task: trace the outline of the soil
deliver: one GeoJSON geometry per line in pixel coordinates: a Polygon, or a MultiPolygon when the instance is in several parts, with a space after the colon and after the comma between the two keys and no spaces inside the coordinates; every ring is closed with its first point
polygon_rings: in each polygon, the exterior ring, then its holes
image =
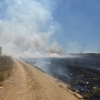
{"type": "Polygon", "coordinates": [[[68,90],[68,85],[67,85],[56,79],[44,73],[30,65],[22,61],[15,59],[14,61],[14,65],[13,72],[11,77],[4,81],[3,85],[4,86],[0,88],[0,100],[82,100],[82,96],[77,93],[73,92],[69,89],[68,90]]]}

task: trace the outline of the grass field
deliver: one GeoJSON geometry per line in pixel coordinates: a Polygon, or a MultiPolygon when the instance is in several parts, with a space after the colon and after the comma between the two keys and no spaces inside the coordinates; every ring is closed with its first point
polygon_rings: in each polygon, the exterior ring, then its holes
{"type": "Polygon", "coordinates": [[[0,85],[1,83],[2,82],[11,75],[13,66],[13,62],[12,57],[8,56],[4,56],[6,55],[0,57],[0,85]]]}

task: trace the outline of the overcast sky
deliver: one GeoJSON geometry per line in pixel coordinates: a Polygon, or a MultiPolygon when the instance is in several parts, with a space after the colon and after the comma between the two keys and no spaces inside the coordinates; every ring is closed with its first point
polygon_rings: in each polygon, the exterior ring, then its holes
{"type": "Polygon", "coordinates": [[[0,45],[5,49],[4,52],[15,56],[16,52],[18,56],[22,54],[22,52],[24,56],[31,55],[36,52],[40,56],[44,55],[45,53],[46,52],[58,54],[58,52],[61,52],[61,49],[67,52],[67,53],[94,52],[100,52],[100,0],[0,0],[0,45]]]}

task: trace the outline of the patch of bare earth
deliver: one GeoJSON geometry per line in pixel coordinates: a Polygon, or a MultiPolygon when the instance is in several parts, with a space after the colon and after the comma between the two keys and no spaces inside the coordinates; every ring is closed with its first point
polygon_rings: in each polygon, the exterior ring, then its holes
{"type": "Polygon", "coordinates": [[[4,81],[4,86],[1,90],[0,88],[0,100],[78,100],[82,98],[79,94],[75,93],[73,93],[70,89],[69,91],[68,86],[61,82],[59,82],[55,79],[48,75],[43,73],[39,70],[26,63],[22,61],[16,60],[14,60],[14,66],[12,76],[8,79],[4,81]]]}

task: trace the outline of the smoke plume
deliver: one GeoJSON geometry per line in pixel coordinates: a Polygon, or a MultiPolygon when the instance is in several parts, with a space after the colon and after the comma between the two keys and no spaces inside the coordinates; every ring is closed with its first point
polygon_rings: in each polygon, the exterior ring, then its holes
{"type": "Polygon", "coordinates": [[[55,34],[56,29],[57,31],[58,26],[57,22],[56,22],[53,20],[52,11],[51,11],[49,6],[47,9],[48,2],[44,3],[45,0],[41,1],[37,0],[4,0],[2,3],[0,0],[0,8],[1,12],[0,17],[0,44],[3,48],[3,53],[6,54],[13,55],[11,56],[18,57],[20,56],[25,57],[34,57],[53,56],[60,56],[62,53],[63,52],[59,47],[58,43],[55,41],[51,43],[49,40],[52,35],[55,34]],[[45,5],[46,3],[46,7],[45,5]]]}

